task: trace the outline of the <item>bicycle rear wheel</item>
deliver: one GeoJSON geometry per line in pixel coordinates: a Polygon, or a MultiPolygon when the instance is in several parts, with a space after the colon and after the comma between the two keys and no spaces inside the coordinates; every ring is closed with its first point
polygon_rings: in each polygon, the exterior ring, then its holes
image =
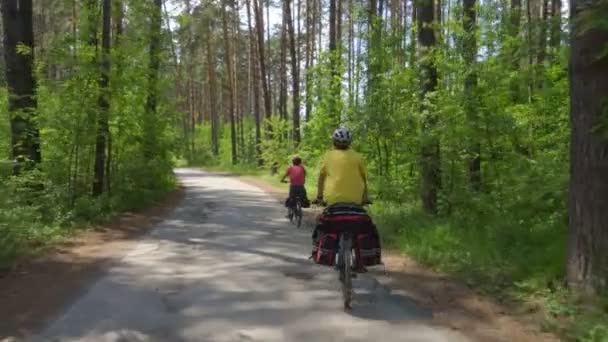
{"type": "Polygon", "coordinates": [[[347,311],[351,310],[352,292],[352,254],[351,250],[352,242],[350,236],[343,236],[346,234],[342,234],[341,241],[341,256],[342,264],[340,269],[342,284],[342,289],[344,306],[344,310],[347,311]]]}
{"type": "Polygon", "coordinates": [[[298,199],[298,202],[296,204],[295,212],[296,226],[299,228],[301,226],[303,213],[302,210],[302,206],[300,201],[298,199]]]}

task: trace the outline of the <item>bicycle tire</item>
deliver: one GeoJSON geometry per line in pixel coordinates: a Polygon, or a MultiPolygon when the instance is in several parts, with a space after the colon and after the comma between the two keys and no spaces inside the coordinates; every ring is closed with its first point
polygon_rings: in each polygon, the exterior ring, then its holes
{"type": "Polygon", "coordinates": [[[341,273],[343,274],[342,281],[342,288],[344,307],[344,311],[350,311],[352,308],[351,304],[352,300],[352,259],[351,246],[352,242],[350,237],[344,238],[344,235],[342,235],[341,251],[342,257],[341,273]]]}
{"type": "Polygon", "coordinates": [[[300,228],[301,226],[303,213],[302,212],[302,206],[300,201],[299,200],[296,204],[295,214],[296,218],[296,224],[297,228],[300,228]]]}

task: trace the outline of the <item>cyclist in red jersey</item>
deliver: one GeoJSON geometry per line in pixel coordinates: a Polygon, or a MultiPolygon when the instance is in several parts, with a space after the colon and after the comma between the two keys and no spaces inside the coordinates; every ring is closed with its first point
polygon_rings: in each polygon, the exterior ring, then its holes
{"type": "Polygon", "coordinates": [[[306,169],[302,164],[302,159],[299,157],[294,157],[292,160],[292,165],[286,171],[282,179],[283,182],[288,176],[290,181],[289,196],[286,202],[286,207],[289,207],[289,205],[294,198],[299,197],[302,199],[302,203],[306,204],[308,202],[307,195],[305,187],[306,173],[306,169]]]}

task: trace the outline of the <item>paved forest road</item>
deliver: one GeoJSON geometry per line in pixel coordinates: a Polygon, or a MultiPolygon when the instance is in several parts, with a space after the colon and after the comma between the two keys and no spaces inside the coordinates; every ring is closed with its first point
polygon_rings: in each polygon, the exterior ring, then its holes
{"type": "Polygon", "coordinates": [[[207,342],[254,341],[266,342],[333,341],[466,341],[462,337],[449,330],[431,324],[432,313],[420,308],[411,300],[382,286],[379,281],[366,275],[356,279],[354,285],[356,293],[353,311],[347,314],[343,310],[337,274],[330,269],[314,265],[307,259],[310,252],[310,232],[306,229],[297,230],[284,219],[284,210],[276,201],[260,190],[235,179],[190,169],[178,169],[177,174],[186,187],[186,197],[170,216],[139,241],[134,249],[127,254],[37,337],[36,341],[199,341],[207,342]]]}

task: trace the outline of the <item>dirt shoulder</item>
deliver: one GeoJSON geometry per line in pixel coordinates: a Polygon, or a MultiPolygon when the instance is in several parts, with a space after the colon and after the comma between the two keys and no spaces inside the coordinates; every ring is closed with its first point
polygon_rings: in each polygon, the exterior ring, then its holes
{"type": "Polygon", "coordinates": [[[0,276],[0,341],[14,341],[25,339],[43,327],[64,307],[80,295],[84,289],[102,274],[107,265],[132,247],[137,238],[158,222],[182,200],[185,190],[180,186],[158,204],[139,212],[122,214],[109,223],[89,230],[85,230],[34,259],[20,264],[13,270],[0,276]]]}
{"type": "MultiPolygon", "coordinates": [[[[434,324],[456,330],[475,341],[515,341],[519,342],[554,341],[560,340],[553,335],[541,331],[540,324],[534,314],[525,314],[520,305],[513,303],[501,303],[478,293],[475,289],[448,276],[431,270],[417,263],[408,257],[393,251],[384,251],[383,260],[385,264],[385,270],[372,270],[378,278],[389,279],[385,282],[392,289],[402,291],[416,300],[419,304],[432,310],[434,324]]],[[[247,176],[242,176],[238,178],[245,182],[260,188],[282,202],[287,195],[287,188],[279,188],[255,177],[247,176]]],[[[306,220],[308,224],[313,224],[315,215],[313,210],[307,210],[306,220]]]]}

